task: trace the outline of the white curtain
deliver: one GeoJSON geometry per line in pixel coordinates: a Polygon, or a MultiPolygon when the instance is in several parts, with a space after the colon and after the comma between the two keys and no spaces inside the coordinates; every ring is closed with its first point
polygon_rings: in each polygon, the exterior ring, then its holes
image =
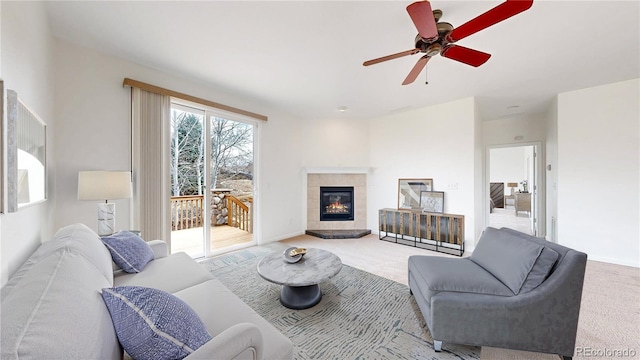
{"type": "Polygon", "coordinates": [[[132,87],[132,159],[133,181],[132,216],[131,222],[132,228],[140,230],[142,237],[146,240],[160,239],[167,241],[170,249],[170,173],[168,169],[170,153],[170,97],[132,87]]]}

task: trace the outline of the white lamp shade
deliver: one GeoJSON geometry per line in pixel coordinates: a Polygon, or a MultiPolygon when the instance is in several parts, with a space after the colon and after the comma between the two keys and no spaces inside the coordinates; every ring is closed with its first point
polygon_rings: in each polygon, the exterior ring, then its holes
{"type": "Polygon", "coordinates": [[[132,194],[131,177],[131,173],[127,171],[80,171],[78,177],[78,200],[105,200],[131,198],[132,194]]]}

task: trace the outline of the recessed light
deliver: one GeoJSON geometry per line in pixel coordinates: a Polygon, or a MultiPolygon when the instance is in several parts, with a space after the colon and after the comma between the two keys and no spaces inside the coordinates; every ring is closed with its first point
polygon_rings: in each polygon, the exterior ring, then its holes
{"type": "Polygon", "coordinates": [[[345,112],[349,109],[345,106],[339,106],[338,108],[337,106],[337,111],[341,112],[345,112]]]}

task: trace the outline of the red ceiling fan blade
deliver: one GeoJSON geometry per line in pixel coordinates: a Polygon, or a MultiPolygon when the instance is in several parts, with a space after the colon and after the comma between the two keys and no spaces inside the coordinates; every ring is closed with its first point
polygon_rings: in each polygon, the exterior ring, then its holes
{"type": "Polygon", "coordinates": [[[442,50],[441,55],[444,57],[464,63],[472,66],[477,67],[485,63],[491,56],[490,54],[486,53],[476,50],[457,45],[451,45],[442,50]]]}
{"type": "Polygon", "coordinates": [[[420,36],[425,39],[438,39],[438,33],[436,24],[430,3],[427,1],[418,1],[407,6],[407,11],[417,29],[420,36]]]}
{"type": "Polygon", "coordinates": [[[406,51],[386,56],[366,61],[362,65],[367,66],[394,59],[401,57],[418,53],[421,50],[417,49],[412,49],[406,51]]]}
{"type": "Polygon", "coordinates": [[[456,27],[447,37],[447,40],[451,42],[455,42],[484,29],[526,10],[532,6],[533,0],[505,0],[507,1],[482,14],[460,26],[456,27]]]}
{"type": "Polygon", "coordinates": [[[428,55],[424,55],[426,56],[421,57],[410,72],[401,85],[405,85],[413,83],[417,77],[419,75],[426,65],[430,58],[428,55]]]}

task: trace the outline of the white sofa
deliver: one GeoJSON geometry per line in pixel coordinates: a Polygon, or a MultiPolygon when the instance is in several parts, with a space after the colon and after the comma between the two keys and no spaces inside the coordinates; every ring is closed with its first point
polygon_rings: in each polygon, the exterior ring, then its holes
{"type": "Polygon", "coordinates": [[[213,338],[186,358],[190,359],[293,359],[293,347],[292,342],[243,302],[201,266],[184,253],[178,253],[168,256],[166,242],[157,240],[148,242],[156,256],[141,272],[133,274],[125,273],[114,265],[109,252],[96,233],[84,225],[76,224],[61,228],[52,240],[43,243],[10,279],[1,291],[1,359],[123,359],[123,354],[109,312],[101,296],[101,289],[124,285],[151,287],[169,292],[188,304],[200,318],[213,338]]]}

